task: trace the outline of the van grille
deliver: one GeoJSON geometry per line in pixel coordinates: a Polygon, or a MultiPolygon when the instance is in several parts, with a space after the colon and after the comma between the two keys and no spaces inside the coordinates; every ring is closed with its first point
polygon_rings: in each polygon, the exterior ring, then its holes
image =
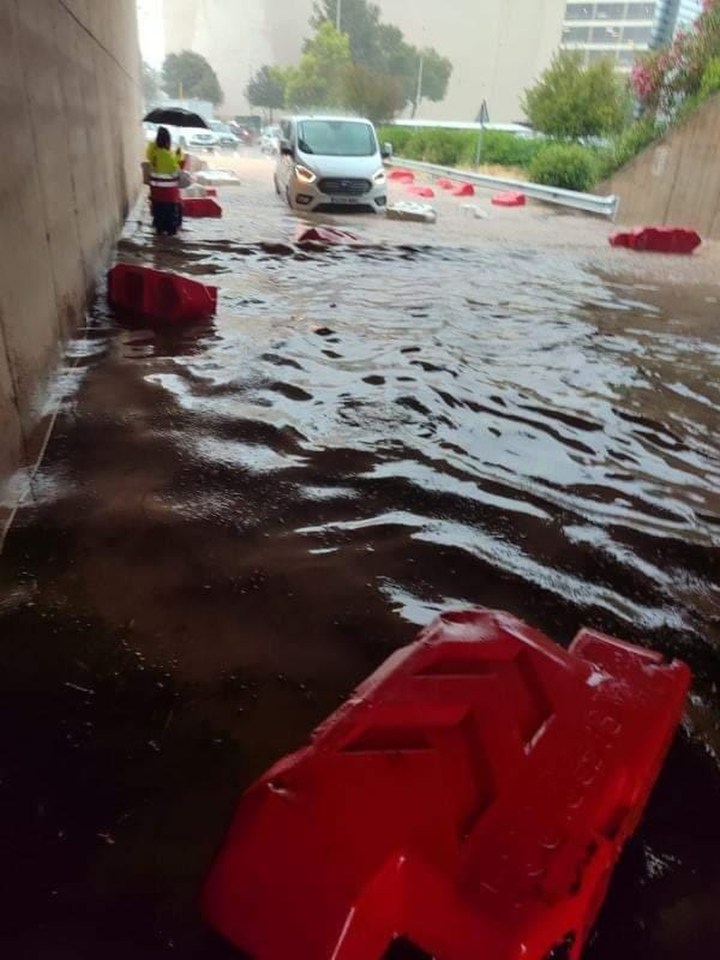
{"type": "Polygon", "coordinates": [[[352,179],[327,178],[320,180],[318,186],[320,191],[327,195],[360,196],[370,192],[372,186],[369,180],[361,179],[352,179]]]}

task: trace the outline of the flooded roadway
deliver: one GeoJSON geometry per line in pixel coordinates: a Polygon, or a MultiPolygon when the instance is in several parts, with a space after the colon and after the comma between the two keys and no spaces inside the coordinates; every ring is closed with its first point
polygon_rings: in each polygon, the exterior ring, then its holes
{"type": "Polygon", "coordinates": [[[181,331],[125,330],[108,317],[102,296],[71,349],[57,387],[62,404],[52,440],[0,558],[0,811],[0,838],[6,882],[0,949],[12,959],[229,958],[234,954],[204,930],[194,908],[197,890],[241,790],[279,755],[293,748],[374,668],[442,608],[481,604],[511,611],[565,644],[586,624],[687,659],[697,676],[691,708],[641,830],[622,863],[588,955],[595,960],[676,960],[717,954],[720,937],[720,588],[720,349],[716,247],[687,262],[606,250],[607,224],[532,207],[475,221],[450,199],[440,201],[440,222],[434,227],[361,219],[345,221],[363,240],[361,247],[303,251],[292,245],[297,222],[271,194],[269,166],[247,163],[242,187],[223,190],[224,220],[192,222],[180,241],[154,241],[146,217],[129,225],[118,251],[122,259],[184,270],[221,286],[217,321],[181,331]]]}

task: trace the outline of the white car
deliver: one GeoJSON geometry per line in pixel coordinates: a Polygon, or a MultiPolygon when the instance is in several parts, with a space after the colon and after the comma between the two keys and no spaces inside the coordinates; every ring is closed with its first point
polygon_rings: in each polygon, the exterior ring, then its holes
{"type": "Polygon", "coordinates": [[[282,132],[280,126],[267,126],[261,131],[260,142],[259,140],[261,152],[268,155],[275,156],[279,153],[280,140],[282,136],[282,132]]]}
{"type": "Polygon", "coordinates": [[[219,148],[224,150],[237,151],[241,144],[240,138],[234,134],[231,128],[228,124],[221,121],[209,121],[210,128],[217,136],[219,148]]]}
{"type": "Polygon", "coordinates": [[[191,152],[195,151],[200,152],[204,151],[213,152],[219,148],[220,143],[218,135],[212,129],[188,127],[169,128],[172,138],[173,146],[179,146],[182,150],[191,152]]]}
{"type": "Polygon", "coordinates": [[[346,210],[381,212],[387,207],[388,185],[383,160],[393,153],[388,144],[381,150],[374,127],[369,120],[356,118],[301,116],[283,121],[279,155],[274,178],[276,192],[285,198],[292,209],[310,212],[335,212],[346,210]]]}

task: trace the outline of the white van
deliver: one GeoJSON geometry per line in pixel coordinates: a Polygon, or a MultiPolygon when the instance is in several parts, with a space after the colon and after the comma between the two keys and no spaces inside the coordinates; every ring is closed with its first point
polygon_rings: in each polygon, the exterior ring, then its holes
{"type": "Polygon", "coordinates": [[[347,117],[301,116],[282,121],[280,148],[274,180],[277,193],[285,197],[291,208],[311,212],[338,212],[349,209],[363,211],[382,212],[387,205],[387,177],[382,161],[393,153],[388,144],[381,150],[373,124],[367,119],[347,117]]]}

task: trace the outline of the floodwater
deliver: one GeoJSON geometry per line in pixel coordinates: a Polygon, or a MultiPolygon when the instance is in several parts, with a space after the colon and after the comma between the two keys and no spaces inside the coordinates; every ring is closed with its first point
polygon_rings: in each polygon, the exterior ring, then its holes
{"type": "Polygon", "coordinates": [[[179,330],[124,329],[107,314],[102,294],[67,356],[56,390],[62,406],[50,444],[0,558],[0,840],[4,880],[0,953],[14,960],[149,960],[165,956],[219,960],[235,954],[203,928],[196,911],[196,894],[241,791],[279,756],[299,745],[357,684],[439,610],[476,604],[509,610],[565,644],[586,624],[686,659],[697,676],[689,711],[639,834],[627,849],[587,955],[592,960],[675,960],[716,956],[720,948],[720,578],[720,352],[716,247],[689,261],[659,260],[606,249],[607,224],[530,207],[481,221],[441,200],[437,227],[344,219],[364,243],[323,251],[292,246],[296,222],[270,194],[268,169],[248,167],[243,187],[223,191],[224,220],[195,222],[179,241],[153,241],[146,219],[128,225],[118,257],[180,269],[220,285],[216,322],[179,330]]]}

